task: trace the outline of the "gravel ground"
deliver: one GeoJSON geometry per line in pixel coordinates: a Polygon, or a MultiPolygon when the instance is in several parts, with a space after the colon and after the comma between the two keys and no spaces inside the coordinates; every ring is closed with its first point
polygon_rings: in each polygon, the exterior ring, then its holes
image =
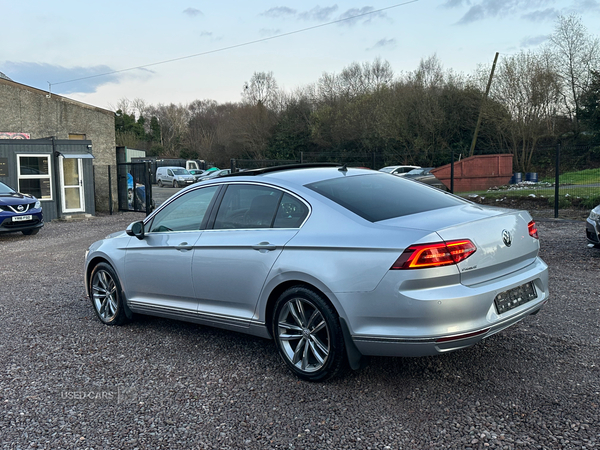
{"type": "Polygon", "coordinates": [[[0,292],[0,432],[2,448],[107,448],[287,449],[548,448],[600,448],[600,348],[598,278],[600,271],[600,250],[586,248],[583,221],[542,221],[539,225],[543,257],[550,267],[550,303],[538,314],[472,348],[435,357],[417,358],[372,358],[368,366],[345,377],[320,384],[300,382],[281,363],[272,342],[235,333],[164,319],[142,317],[123,327],[105,327],[95,317],[84,292],[82,272],[84,253],[90,243],[144,216],[132,213],[123,215],[95,217],[84,222],[51,222],[36,236],[0,235],[2,262],[0,292]]]}

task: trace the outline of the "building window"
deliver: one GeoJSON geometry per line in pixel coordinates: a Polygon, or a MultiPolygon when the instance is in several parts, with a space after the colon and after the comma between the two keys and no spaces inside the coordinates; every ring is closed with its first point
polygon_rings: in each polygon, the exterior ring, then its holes
{"type": "Polygon", "coordinates": [[[23,193],[30,194],[41,200],[52,200],[51,167],[50,155],[41,155],[23,154],[17,155],[18,171],[18,191],[23,193]]]}
{"type": "Polygon", "coordinates": [[[74,133],[69,133],[68,138],[69,136],[69,140],[85,140],[86,138],[86,134],[74,133]]]}

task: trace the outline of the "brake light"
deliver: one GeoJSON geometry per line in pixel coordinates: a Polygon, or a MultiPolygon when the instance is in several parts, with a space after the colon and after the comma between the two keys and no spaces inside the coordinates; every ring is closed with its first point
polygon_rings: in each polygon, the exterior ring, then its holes
{"type": "Polygon", "coordinates": [[[536,225],[534,221],[533,220],[529,222],[528,227],[529,235],[534,238],[537,239],[539,239],[537,226],[536,225]]]}
{"type": "Polygon", "coordinates": [[[464,260],[470,256],[476,251],[476,247],[469,239],[438,243],[420,244],[411,246],[406,249],[393,265],[390,270],[400,270],[435,267],[456,264],[464,260]]]}

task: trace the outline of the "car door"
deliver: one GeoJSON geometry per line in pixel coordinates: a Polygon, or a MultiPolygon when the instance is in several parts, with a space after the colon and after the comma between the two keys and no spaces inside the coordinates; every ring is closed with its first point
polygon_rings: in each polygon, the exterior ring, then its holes
{"type": "Polygon", "coordinates": [[[167,175],[165,178],[165,182],[166,180],[167,184],[172,184],[174,179],[174,174],[172,170],[170,169],[168,169],[167,171],[167,175]]]}
{"type": "Polygon", "coordinates": [[[295,235],[309,212],[308,206],[296,197],[277,189],[259,184],[230,183],[224,194],[213,223],[204,232],[196,244],[192,268],[194,288],[198,301],[198,313],[200,318],[209,321],[237,326],[248,327],[267,276],[286,243],[295,235]]]}
{"type": "Polygon", "coordinates": [[[183,315],[196,316],[197,305],[192,280],[192,262],[195,245],[202,233],[201,229],[218,191],[218,186],[210,186],[189,191],[170,202],[155,215],[152,220],[145,225],[145,235],[143,239],[131,239],[126,250],[124,284],[132,309],[142,312],[146,311],[179,318],[183,315]]]}

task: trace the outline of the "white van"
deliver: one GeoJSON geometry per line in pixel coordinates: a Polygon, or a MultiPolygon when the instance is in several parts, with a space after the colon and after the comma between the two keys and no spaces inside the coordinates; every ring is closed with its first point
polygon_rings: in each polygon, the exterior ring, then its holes
{"type": "Polygon", "coordinates": [[[195,177],[188,172],[185,168],[173,166],[166,166],[157,168],[156,177],[157,185],[160,187],[167,186],[180,187],[189,185],[195,182],[195,177]]]}

